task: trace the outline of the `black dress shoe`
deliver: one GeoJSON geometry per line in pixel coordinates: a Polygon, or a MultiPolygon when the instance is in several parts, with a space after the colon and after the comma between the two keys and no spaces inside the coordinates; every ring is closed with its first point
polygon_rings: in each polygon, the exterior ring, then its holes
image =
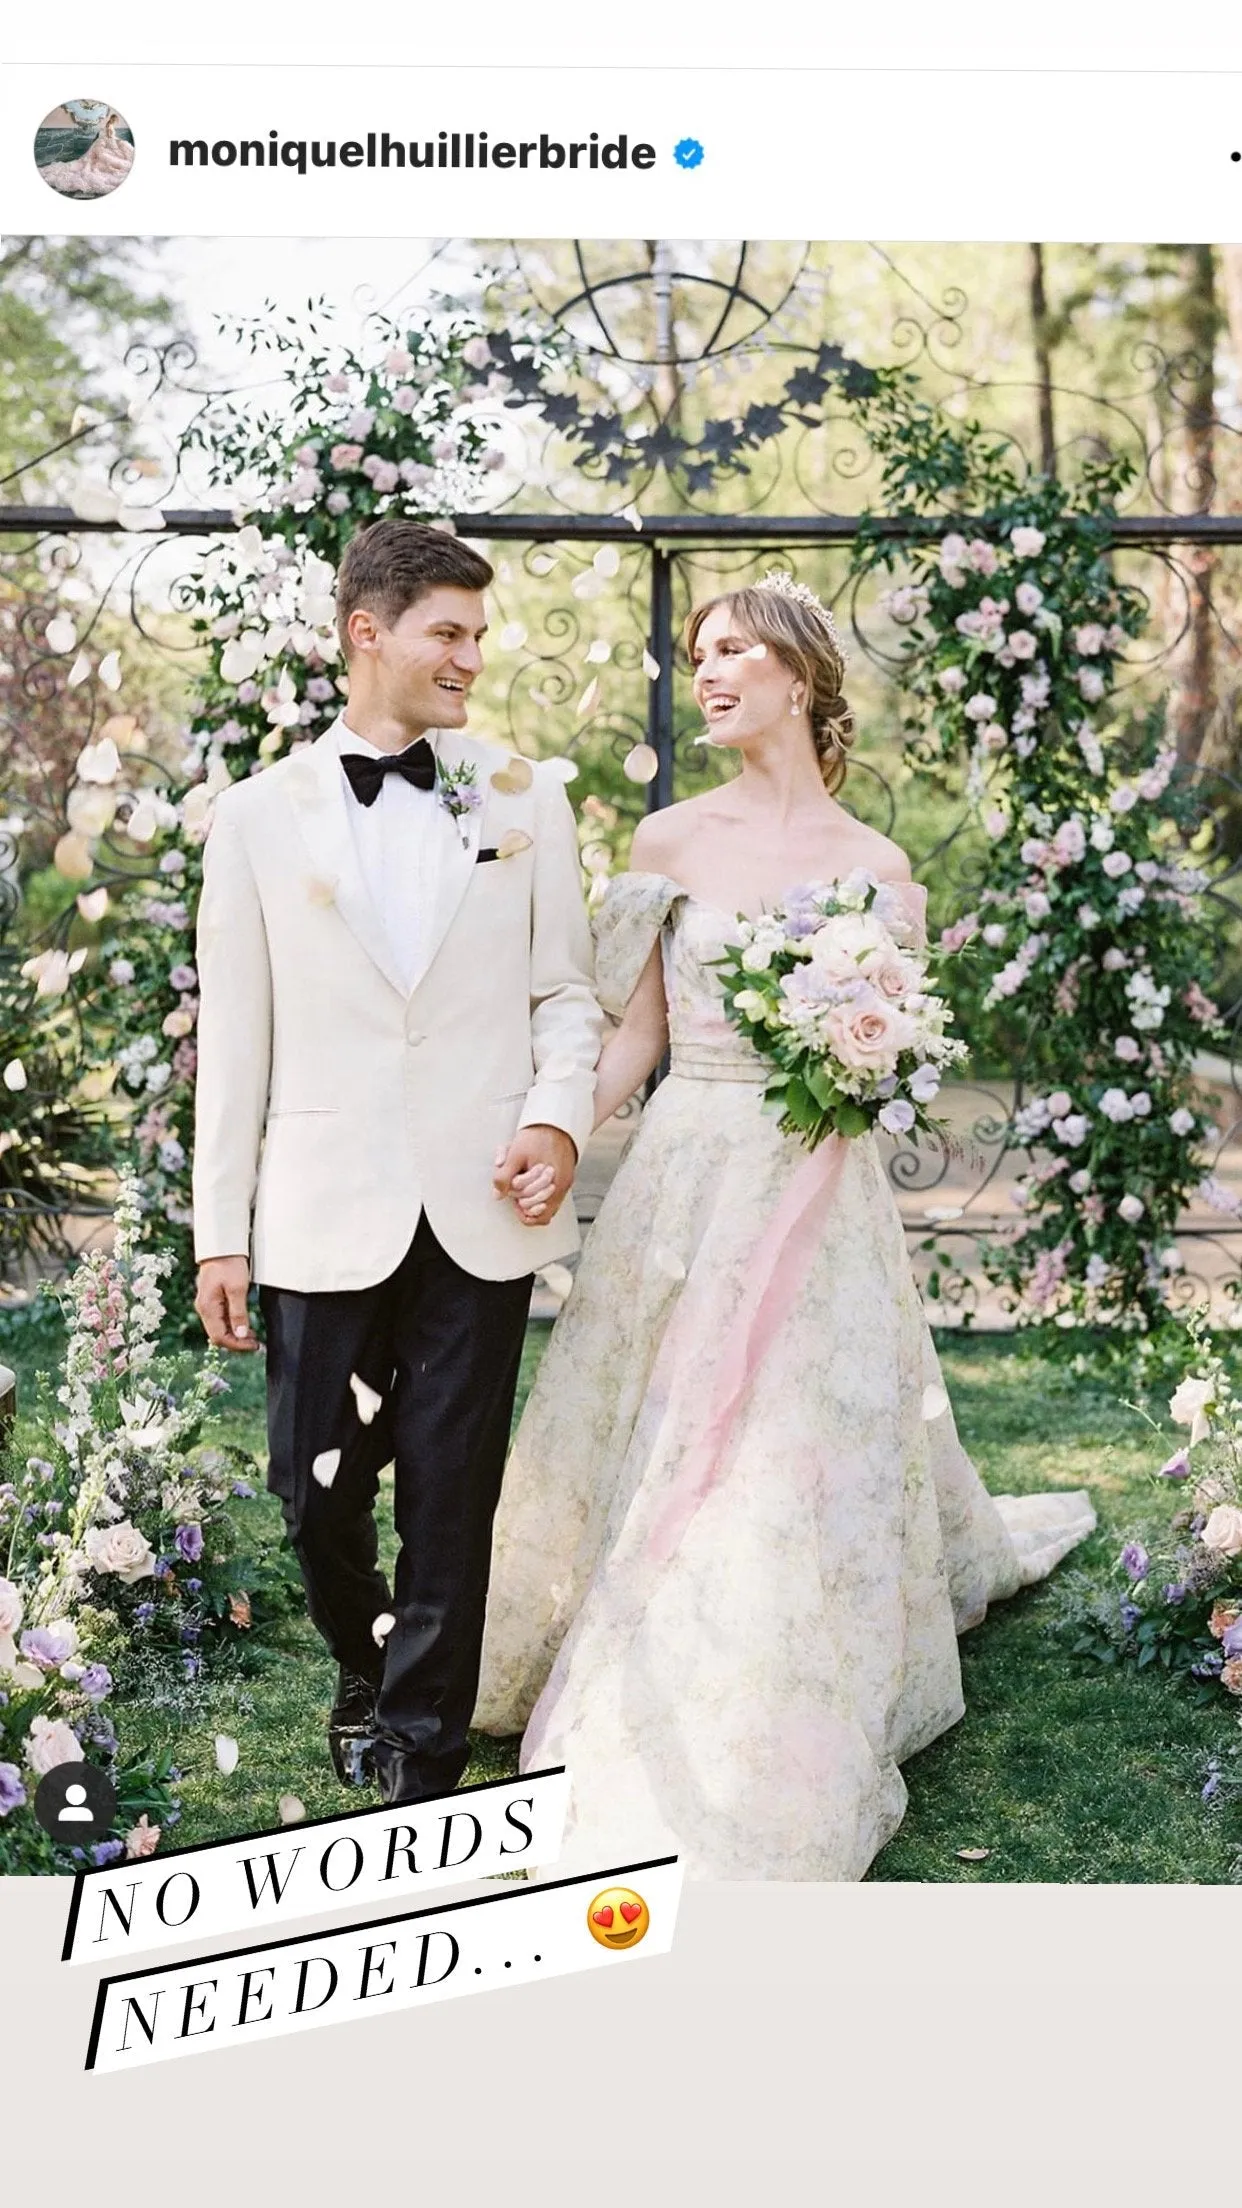
{"type": "Polygon", "coordinates": [[[328,1737],[330,1752],[336,1773],[343,1786],[360,1786],[374,1775],[373,1749],[377,1730],[376,1707],[379,1684],[341,1665],[339,1669],[337,1696],[329,1716],[328,1737]]]}
{"type": "Polygon", "coordinates": [[[382,1800],[386,1805],[414,1803],[451,1794],[457,1787],[463,1774],[466,1758],[455,1754],[450,1758],[437,1758],[405,1748],[398,1742],[381,1734],[373,1744],[372,1765],[382,1800]]]}

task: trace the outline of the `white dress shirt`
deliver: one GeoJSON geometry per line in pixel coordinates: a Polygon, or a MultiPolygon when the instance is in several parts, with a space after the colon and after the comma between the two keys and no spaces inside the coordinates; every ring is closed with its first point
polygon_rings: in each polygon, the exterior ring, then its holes
{"type": "MultiPolygon", "coordinates": [[[[440,860],[446,841],[458,832],[436,790],[421,790],[396,773],[386,775],[374,804],[363,806],[346,783],[346,802],[359,864],[397,966],[410,985],[418,968],[422,937],[437,894],[440,860]]],[[[376,760],[390,755],[354,733],[342,718],[335,731],[338,753],[353,752],[376,760]]],[[[427,731],[427,741],[435,750],[438,731],[427,731]]]]}

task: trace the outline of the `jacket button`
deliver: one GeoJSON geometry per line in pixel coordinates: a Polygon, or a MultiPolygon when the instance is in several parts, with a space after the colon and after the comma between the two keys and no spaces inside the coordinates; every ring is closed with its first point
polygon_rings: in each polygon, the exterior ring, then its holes
{"type": "Polygon", "coordinates": [[[410,1031],[407,1036],[408,1043],[412,1046],[416,1046],[426,1039],[425,1034],[421,1031],[410,1031]]]}

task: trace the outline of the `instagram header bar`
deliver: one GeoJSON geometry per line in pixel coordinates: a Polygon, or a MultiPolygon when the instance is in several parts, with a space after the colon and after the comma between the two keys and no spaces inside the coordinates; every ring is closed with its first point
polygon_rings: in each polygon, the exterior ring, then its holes
{"type": "Polygon", "coordinates": [[[1242,231],[1242,74],[940,71],[471,69],[143,66],[99,63],[8,67],[0,84],[0,220],[10,233],[622,236],[653,235],[998,240],[1160,237],[1228,243],[1242,231]]]}

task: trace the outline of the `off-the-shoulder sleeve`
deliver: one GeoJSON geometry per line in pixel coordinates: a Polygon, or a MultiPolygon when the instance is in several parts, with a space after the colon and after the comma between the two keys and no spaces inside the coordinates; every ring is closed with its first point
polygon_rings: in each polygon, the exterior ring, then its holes
{"type": "Polygon", "coordinates": [[[925,885],[915,882],[896,885],[906,910],[906,917],[914,931],[916,948],[925,948],[927,941],[927,911],[928,893],[925,885]]]}
{"type": "Polygon", "coordinates": [[[660,875],[634,872],[615,877],[592,915],[595,949],[596,994],[603,1010],[613,1018],[621,1018],[672,908],[685,893],[677,884],[660,875]]]}

